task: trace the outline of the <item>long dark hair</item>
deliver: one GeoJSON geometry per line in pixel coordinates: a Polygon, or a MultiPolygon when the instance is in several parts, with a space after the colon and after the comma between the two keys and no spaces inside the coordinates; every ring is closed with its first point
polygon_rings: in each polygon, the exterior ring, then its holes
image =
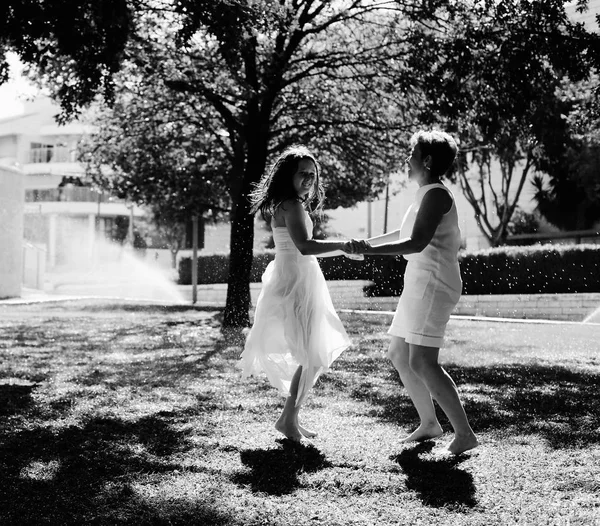
{"type": "Polygon", "coordinates": [[[303,202],[306,209],[310,212],[320,211],[323,206],[325,191],[320,177],[321,169],[319,163],[309,149],[304,146],[291,146],[286,149],[277,159],[270,169],[261,179],[249,197],[251,204],[251,213],[261,212],[265,219],[272,217],[282,202],[291,199],[300,200],[293,186],[293,177],[301,160],[308,159],[312,161],[316,168],[316,178],[313,186],[303,202]]]}

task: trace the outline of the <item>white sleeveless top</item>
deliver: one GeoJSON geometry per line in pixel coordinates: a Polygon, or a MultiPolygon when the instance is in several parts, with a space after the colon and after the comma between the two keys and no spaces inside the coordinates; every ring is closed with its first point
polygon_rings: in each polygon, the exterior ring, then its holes
{"type": "MultiPolygon", "coordinates": [[[[279,254],[289,256],[304,257],[297,248],[292,239],[287,228],[288,227],[272,227],[273,237],[275,246],[276,256],[279,254]]],[[[305,225],[310,239],[312,239],[313,223],[307,212],[305,210],[305,225]]]]}
{"type": "Polygon", "coordinates": [[[419,187],[415,196],[415,200],[405,215],[401,225],[400,234],[400,239],[411,236],[417,214],[424,196],[429,190],[436,188],[443,188],[450,196],[452,200],[451,208],[443,217],[435,232],[433,237],[429,244],[419,253],[404,255],[410,266],[431,271],[440,282],[452,289],[460,291],[463,287],[458,262],[458,253],[461,243],[461,233],[458,223],[458,216],[453,194],[444,185],[436,183],[419,187]]]}

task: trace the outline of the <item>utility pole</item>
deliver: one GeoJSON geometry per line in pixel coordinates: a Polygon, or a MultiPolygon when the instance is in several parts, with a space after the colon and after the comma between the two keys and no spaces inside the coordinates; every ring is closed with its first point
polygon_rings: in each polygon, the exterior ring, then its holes
{"type": "Polygon", "coordinates": [[[134,246],[134,204],[129,205],[130,212],[130,216],[128,232],[128,236],[131,246],[132,250],[134,246]]]}
{"type": "Polygon", "coordinates": [[[198,267],[197,269],[198,261],[198,216],[194,215],[192,218],[192,235],[193,239],[192,244],[192,304],[197,304],[197,294],[198,272],[198,267]]]}
{"type": "Polygon", "coordinates": [[[386,184],[385,197],[384,219],[383,230],[383,234],[387,234],[388,220],[388,216],[389,194],[389,177],[388,180],[386,184]]]}

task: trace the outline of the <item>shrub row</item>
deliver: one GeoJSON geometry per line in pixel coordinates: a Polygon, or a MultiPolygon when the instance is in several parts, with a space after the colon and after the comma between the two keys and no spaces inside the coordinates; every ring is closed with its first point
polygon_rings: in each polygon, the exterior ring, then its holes
{"type": "MultiPolygon", "coordinates": [[[[379,266],[384,267],[387,261],[380,257],[373,258],[369,257],[363,262],[351,260],[342,256],[337,257],[319,258],[320,265],[326,278],[330,280],[372,280],[373,271],[378,272],[379,266]]],[[[198,264],[198,284],[227,283],[229,260],[229,254],[199,255],[198,264]]],[[[261,277],[267,266],[274,259],[275,251],[265,251],[254,254],[251,275],[251,282],[259,282],[261,277]]],[[[179,265],[179,284],[191,284],[191,258],[182,258],[179,265]]],[[[384,258],[390,261],[394,258],[384,258]]]]}
{"type": "Polygon", "coordinates": [[[591,244],[571,245],[555,245],[549,244],[533,246],[506,246],[475,252],[462,254],[460,260],[461,271],[463,279],[463,294],[521,294],[544,293],[573,293],[600,292],[600,245],[591,244]]]}
{"type": "MultiPolygon", "coordinates": [[[[524,247],[507,246],[473,252],[462,252],[459,257],[464,294],[503,294],[600,292],[600,245],[539,245],[524,247]]],[[[329,280],[368,280],[374,283],[365,289],[368,296],[392,296],[401,294],[403,286],[403,276],[406,264],[405,258],[384,256],[367,256],[363,262],[341,257],[318,258],[325,277],[329,280]]],[[[198,284],[227,283],[229,258],[226,254],[200,256],[198,267],[198,284]]],[[[250,281],[258,282],[267,265],[274,257],[274,251],[265,251],[254,255],[250,281]]],[[[191,258],[182,258],[179,267],[179,284],[191,284],[191,258]]]]}

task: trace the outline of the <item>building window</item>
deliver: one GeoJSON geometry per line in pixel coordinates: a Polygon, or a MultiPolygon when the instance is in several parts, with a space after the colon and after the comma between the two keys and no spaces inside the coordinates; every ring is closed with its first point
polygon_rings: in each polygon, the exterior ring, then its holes
{"type": "Polygon", "coordinates": [[[28,158],[28,163],[39,163],[62,162],[73,162],[74,154],[72,150],[69,150],[68,145],[64,143],[49,144],[37,142],[30,143],[30,148],[28,158]]]}

